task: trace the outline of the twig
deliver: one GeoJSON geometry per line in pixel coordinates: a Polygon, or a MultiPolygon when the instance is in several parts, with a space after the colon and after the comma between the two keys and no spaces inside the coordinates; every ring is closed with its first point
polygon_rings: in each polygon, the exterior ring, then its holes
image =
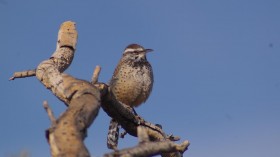
{"type": "Polygon", "coordinates": [[[157,125],[155,125],[151,123],[144,120],[144,119],[140,117],[141,119],[141,123],[142,125],[150,128],[162,134],[163,136],[164,134],[164,133],[162,129],[163,128],[161,128],[157,125]]]}
{"type": "Polygon", "coordinates": [[[15,72],[11,78],[8,80],[13,80],[17,78],[22,78],[35,76],[36,74],[36,69],[32,69],[34,70],[28,70],[19,72],[15,72]]]}
{"type": "Polygon", "coordinates": [[[139,126],[137,128],[137,134],[139,141],[139,143],[149,142],[150,141],[146,130],[145,127],[139,126]]]}
{"type": "Polygon", "coordinates": [[[91,83],[94,84],[98,82],[98,78],[101,70],[101,68],[98,64],[95,68],[94,72],[93,73],[92,80],[91,78],[91,83]]]}
{"type": "Polygon", "coordinates": [[[44,101],[43,104],[44,109],[45,109],[52,124],[53,125],[57,124],[56,123],[56,120],[54,115],[52,111],[47,102],[48,101],[44,101]]]}

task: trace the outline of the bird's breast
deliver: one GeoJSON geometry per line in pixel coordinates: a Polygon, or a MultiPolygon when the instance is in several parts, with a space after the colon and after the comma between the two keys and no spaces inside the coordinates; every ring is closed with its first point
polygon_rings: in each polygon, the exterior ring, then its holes
{"type": "Polygon", "coordinates": [[[152,89],[153,81],[153,75],[152,70],[150,66],[133,66],[122,66],[116,74],[116,79],[114,83],[112,85],[111,89],[118,101],[120,101],[125,104],[134,107],[132,106],[137,106],[146,101],[149,96],[152,89]]]}

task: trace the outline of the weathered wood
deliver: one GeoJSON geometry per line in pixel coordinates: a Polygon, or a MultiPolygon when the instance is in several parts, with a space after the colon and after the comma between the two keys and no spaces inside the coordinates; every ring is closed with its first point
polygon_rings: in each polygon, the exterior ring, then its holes
{"type": "Polygon", "coordinates": [[[162,154],[164,157],[165,155],[172,156],[182,156],[182,155],[187,149],[189,145],[189,141],[184,141],[183,143],[179,144],[177,144],[173,142],[165,140],[166,141],[160,141],[154,142],[149,140],[146,127],[140,126],[137,129],[139,141],[139,143],[136,147],[127,148],[110,153],[104,155],[104,157],[117,157],[115,156],[122,157],[144,157],[162,154]]]}
{"type": "Polygon", "coordinates": [[[46,136],[50,145],[51,153],[53,157],[60,157],[64,156],[71,157],[90,157],[89,153],[83,142],[86,135],[87,128],[90,126],[97,115],[100,107],[100,93],[98,89],[87,81],[77,79],[67,74],[63,73],[70,65],[74,57],[78,34],[76,30],[76,23],[69,21],[62,23],[59,31],[56,49],[50,58],[41,62],[35,70],[15,73],[11,79],[20,78],[31,76],[36,76],[40,82],[56,96],[68,106],[67,110],[56,120],[48,105],[44,103],[44,106],[52,123],[51,128],[46,131],[46,136]]]}

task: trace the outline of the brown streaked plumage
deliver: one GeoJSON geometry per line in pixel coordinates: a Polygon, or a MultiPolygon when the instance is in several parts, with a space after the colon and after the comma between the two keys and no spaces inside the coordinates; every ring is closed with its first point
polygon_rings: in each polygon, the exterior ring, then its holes
{"type": "Polygon", "coordinates": [[[116,98],[119,101],[131,107],[136,107],[145,102],[148,98],[152,90],[153,84],[153,73],[152,68],[146,57],[146,53],[154,50],[150,49],[145,49],[141,46],[137,44],[132,44],[127,46],[123,53],[123,55],[118,64],[115,70],[112,78],[110,82],[110,89],[112,93],[116,98]]]}

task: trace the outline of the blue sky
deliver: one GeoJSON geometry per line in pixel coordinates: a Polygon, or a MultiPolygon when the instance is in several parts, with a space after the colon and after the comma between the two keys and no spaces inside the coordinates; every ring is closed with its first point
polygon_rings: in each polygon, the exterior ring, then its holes
{"type": "MultiPolygon", "coordinates": [[[[265,156],[274,157],[280,156],[279,144],[280,138],[280,61],[280,0],[214,0],[210,1],[180,0],[176,1],[158,0],[147,0],[135,1],[123,0],[117,1],[61,0],[57,1],[19,0],[0,0],[0,43],[1,48],[0,67],[1,96],[0,115],[0,156],[6,157],[27,149],[34,157],[38,156],[42,157],[49,156],[49,147],[44,136],[44,131],[51,125],[42,106],[42,101],[47,100],[58,117],[65,109],[64,104],[59,101],[35,78],[19,79],[11,82],[7,81],[13,72],[34,68],[43,60],[49,58],[55,49],[58,30],[61,23],[68,20],[76,21],[79,35],[77,49],[73,62],[66,72],[78,78],[89,80],[96,65],[100,65],[102,69],[99,81],[108,82],[119,59],[123,50],[128,44],[137,43],[145,47],[155,49],[154,53],[147,54],[154,70],[155,82],[152,94],[147,102],[135,110],[148,121],[161,124],[167,133],[172,133],[190,141],[191,145],[185,155],[192,157],[236,157],[261,157],[265,156]]],[[[86,144],[92,155],[96,157],[110,151],[106,147],[106,139],[109,117],[101,109],[99,115],[89,130],[86,144]]],[[[127,136],[119,141],[120,149],[137,144],[137,138],[127,136]]]]}

